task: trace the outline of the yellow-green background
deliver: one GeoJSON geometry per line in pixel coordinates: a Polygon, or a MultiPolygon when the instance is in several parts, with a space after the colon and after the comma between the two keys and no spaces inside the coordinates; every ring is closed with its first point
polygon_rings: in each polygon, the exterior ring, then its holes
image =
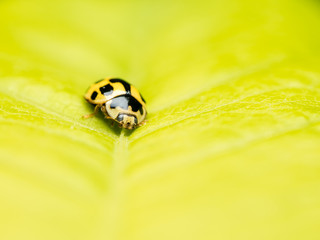
{"type": "Polygon", "coordinates": [[[320,240],[320,2],[312,0],[274,0],[178,1],[116,0],[112,1],[70,0],[43,1],[39,0],[1,0],[0,8],[0,240],[178,240],[243,240],[297,239],[320,240]],[[147,101],[149,114],[147,124],[131,133],[113,128],[103,118],[102,114],[86,121],[80,117],[93,111],[82,97],[89,84],[107,76],[121,77],[133,83],[142,93],[147,101]]]}

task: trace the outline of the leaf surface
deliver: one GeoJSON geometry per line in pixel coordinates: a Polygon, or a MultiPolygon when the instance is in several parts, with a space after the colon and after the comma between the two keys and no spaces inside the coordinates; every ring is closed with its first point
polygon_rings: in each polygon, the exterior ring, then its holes
{"type": "Polygon", "coordinates": [[[320,45],[320,4],[310,0],[216,1],[170,1],[152,2],[143,0],[133,1],[56,1],[52,2],[11,0],[0,2],[1,39],[0,50],[0,177],[0,239],[8,240],[19,239],[67,239],[119,240],[208,239],[319,239],[320,194],[320,74],[319,67],[320,45]],[[86,88],[94,82],[106,76],[122,77],[135,85],[147,101],[148,123],[132,132],[114,127],[101,115],[87,120],[80,118],[94,109],[82,99],[86,88]]]}

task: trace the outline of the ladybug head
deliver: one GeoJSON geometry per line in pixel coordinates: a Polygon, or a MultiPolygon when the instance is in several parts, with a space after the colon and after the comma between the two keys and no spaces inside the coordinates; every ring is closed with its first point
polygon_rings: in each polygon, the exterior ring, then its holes
{"type": "Polygon", "coordinates": [[[123,113],[121,113],[117,116],[116,121],[119,123],[120,127],[128,129],[134,129],[137,125],[137,118],[135,116],[123,113]]]}

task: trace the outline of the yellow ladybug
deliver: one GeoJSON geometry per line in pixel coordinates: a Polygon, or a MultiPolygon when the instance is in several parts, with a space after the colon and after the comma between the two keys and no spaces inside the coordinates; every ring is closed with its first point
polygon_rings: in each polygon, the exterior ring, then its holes
{"type": "Polygon", "coordinates": [[[87,101],[95,106],[94,113],[84,116],[84,118],[89,118],[96,114],[100,108],[104,114],[107,119],[111,119],[119,123],[120,127],[128,129],[133,129],[144,124],[145,119],[147,114],[145,101],[141,95],[135,87],[123,80],[118,78],[106,78],[97,82],[90,87],[84,97],[87,101]]]}

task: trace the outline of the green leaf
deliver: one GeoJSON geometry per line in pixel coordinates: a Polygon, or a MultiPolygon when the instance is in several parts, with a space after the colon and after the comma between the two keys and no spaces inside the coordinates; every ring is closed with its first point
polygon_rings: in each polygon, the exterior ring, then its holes
{"type": "Polygon", "coordinates": [[[1,38],[0,44],[0,239],[65,240],[75,239],[148,240],[181,239],[185,240],[276,239],[319,239],[320,197],[320,67],[320,3],[312,0],[290,0],[165,1],[75,1],[6,0],[0,3],[1,38]],[[87,120],[80,118],[94,110],[82,97],[88,86],[97,80],[108,76],[121,77],[136,85],[147,101],[148,123],[132,132],[114,127],[101,115],[87,120]]]}

